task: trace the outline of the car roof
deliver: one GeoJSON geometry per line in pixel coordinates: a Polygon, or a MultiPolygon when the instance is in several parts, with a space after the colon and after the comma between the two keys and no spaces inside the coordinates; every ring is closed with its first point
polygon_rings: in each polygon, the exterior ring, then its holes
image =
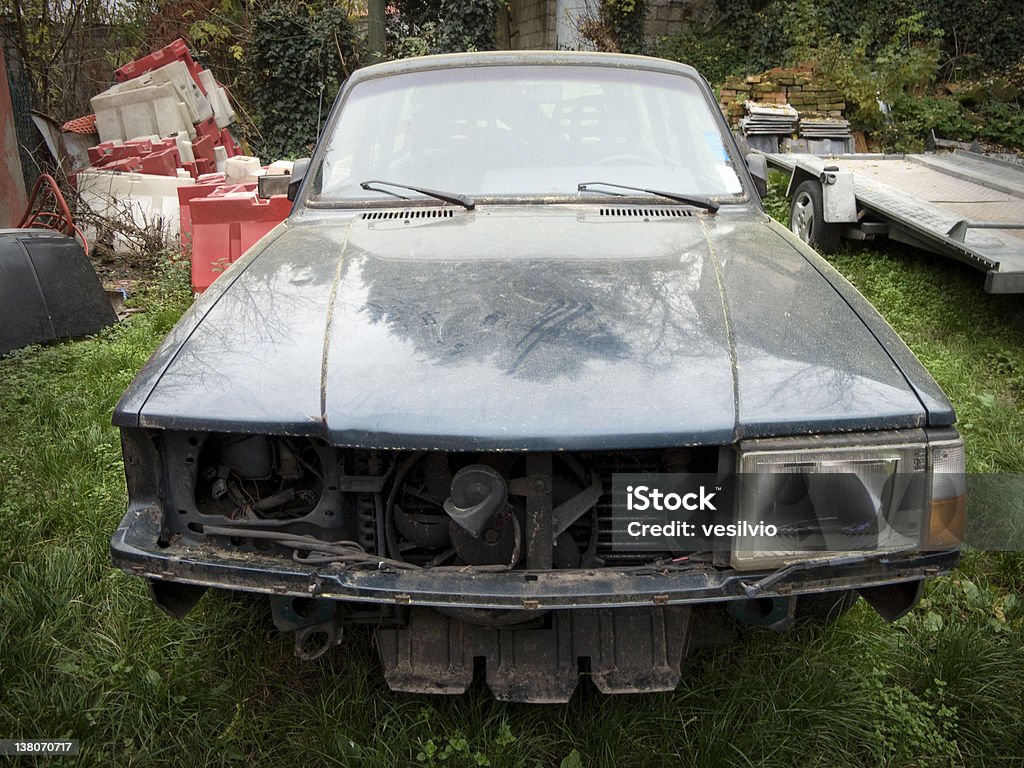
{"type": "Polygon", "coordinates": [[[701,79],[699,73],[691,66],[663,59],[629,54],[573,51],[528,50],[524,51],[497,51],[445,54],[409,58],[379,63],[357,70],[349,79],[350,85],[363,80],[411,72],[469,67],[536,65],[551,66],[584,66],[659,71],[701,79]]]}

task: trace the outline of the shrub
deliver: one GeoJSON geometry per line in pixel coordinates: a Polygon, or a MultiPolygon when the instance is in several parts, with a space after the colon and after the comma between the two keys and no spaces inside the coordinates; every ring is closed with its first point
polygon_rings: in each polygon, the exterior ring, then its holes
{"type": "Polygon", "coordinates": [[[502,0],[466,0],[460,3],[453,0],[406,0],[393,3],[397,12],[388,16],[387,45],[389,58],[398,58],[439,53],[490,50],[495,49],[495,33],[497,25],[497,14],[502,0]]]}
{"type": "Polygon", "coordinates": [[[357,36],[345,7],[338,2],[310,3],[294,3],[275,0],[253,11],[249,43],[245,54],[247,103],[252,113],[255,135],[250,139],[254,151],[262,158],[270,160],[309,154],[338,89],[358,62],[357,36]]]}
{"type": "Polygon", "coordinates": [[[902,152],[916,152],[924,149],[928,135],[933,130],[938,137],[969,142],[976,137],[976,126],[967,120],[959,103],[952,99],[927,96],[915,97],[901,95],[890,104],[890,121],[885,127],[881,135],[884,148],[889,151],[902,152]]]}

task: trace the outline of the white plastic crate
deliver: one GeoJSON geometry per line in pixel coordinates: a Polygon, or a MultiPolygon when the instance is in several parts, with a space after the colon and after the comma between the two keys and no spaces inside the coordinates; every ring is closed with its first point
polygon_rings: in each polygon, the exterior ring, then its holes
{"type": "Polygon", "coordinates": [[[174,87],[179,99],[187,108],[189,121],[194,124],[209,118],[213,113],[210,101],[197,84],[183,61],[177,60],[127,81],[115,85],[106,91],[106,93],[122,93],[154,85],[169,83],[174,87]]]}
{"type": "Polygon", "coordinates": [[[210,101],[218,128],[224,128],[236,122],[237,116],[230,103],[226,90],[218,84],[212,72],[204,70],[199,73],[199,77],[210,101]]]}
{"type": "Polygon", "coordinates": [[[182,163],[193,162],[195,159],[192,142],[189,139],[187,132],[181,130],[176,137],[176,145],[179,153],[179,157],[182,163]]]}
{"type": "Polygon", "coordinates": [[[108,90],[92,98],[90,102],[97,119],[96,123],[101,142],[132,139],[147,135],[174,136],[184,130],[192,138],[195,133],[186,104],[181,101],[173,84],[166,82],[119,92],[108,90]]]}
{"type": "Polygon", "coordinates": [[[216,172],[223,174],[225,173],[228,157],[226,148],[221,145],[214,146],[215,164],[216,172]]]}
{"type": "Polygon", "coordinates": [[[225,174],[228,184],[242,184],[255,182],[258,176],[263,174],[259,157],[245,156],[235,156],[227,159],[225,163],[225,174]]]}
{"type": "MultiPolygon", "coordinates": [[[[158,228],[169,242],[180,236],[180,208],[177,189],[182,186],[190,186],[195,183],[187,171],[179,170],[179,177],[88,169],[77,173],[77,183],[80,202],[102,217],[116,221],[126,216],[139,229],[158,228]]],[[[113,243],[115,251],[125,251],[129,244],[124,237],[118,235],[113,243]]],[[[85,232],[88,238],[95,239],[97,233],[92,227],[85,232]]]]}

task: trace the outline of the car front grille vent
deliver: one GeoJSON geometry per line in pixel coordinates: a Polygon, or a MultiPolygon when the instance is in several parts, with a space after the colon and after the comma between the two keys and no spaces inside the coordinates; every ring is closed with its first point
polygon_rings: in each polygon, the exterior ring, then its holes
{"type": "Polygon", "coordinates": [[[600,216],[619,217],[639,217],[646,218],[681,217],[689,217],[693,215],[692,211],[676,208],[641,208],[625,207],[617,208],[600,208],[600,216]]]}
{"type": "Polygon", "coordinates": [[[363,213],[360,219],[367,220],[392,220],[399,219],[406,220],[419,219],[452,218],[454,214],[453,209],[418,209],[416,210],[388,211],[378,211],[363,213]]]}

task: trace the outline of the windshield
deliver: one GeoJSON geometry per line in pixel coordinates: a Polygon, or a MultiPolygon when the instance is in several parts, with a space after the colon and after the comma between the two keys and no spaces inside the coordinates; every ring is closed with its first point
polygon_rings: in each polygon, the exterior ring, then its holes
{"type": "Polygon", "coordinates": [[[351,90],[329,137],[321,169],[316,175],[311,199],[329,203],[403,196],[418,199],[416,191],[374,184],[369,190],[359,186],[365,181],[378,180],[479,197],[487,196],[638,194],[593,183],[602,182],[705,197],[742,195],[743,189],[718,127],[698,84],[688,77],[635,69],[554,65],[469,67],[413,72],[364,81],[351,90]],[[579,192],[579,184],[587,182],[589,191],[579,192]]]}

